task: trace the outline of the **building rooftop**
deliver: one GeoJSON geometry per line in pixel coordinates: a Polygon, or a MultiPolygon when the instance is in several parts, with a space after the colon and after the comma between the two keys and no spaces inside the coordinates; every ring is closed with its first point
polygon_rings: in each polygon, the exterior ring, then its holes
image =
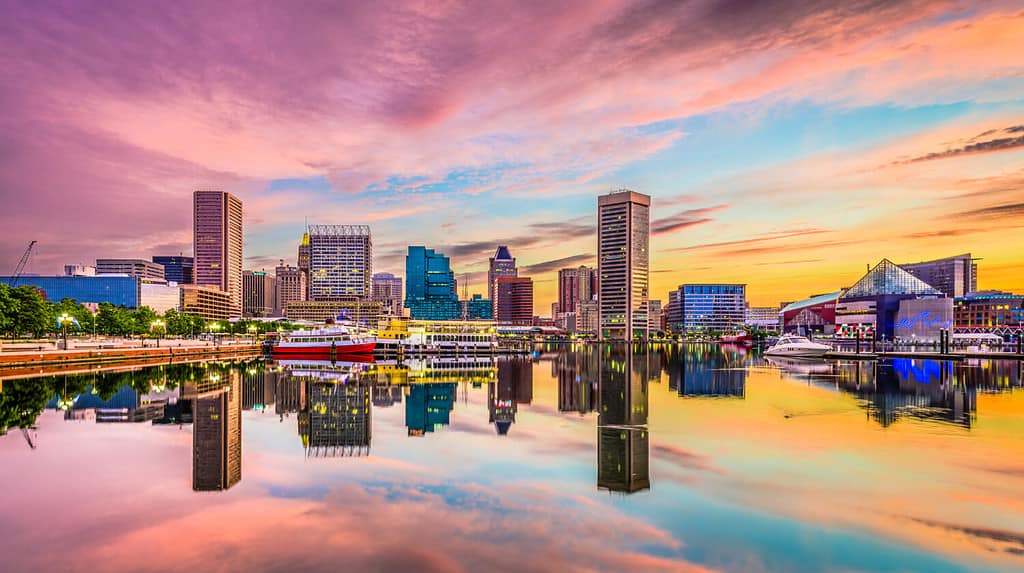
{"type": "Polygon", "coordinates": [[[507,246],[502,245],[497,248],[494,258],[496,260],[514,260],[507,246]]]}
{"type": "Polygon", "coordinates": [[[844,290],[834,292],[825,294],[816,295],[803,300],[791,303],[782,308],[780,312],[787,312],[813,306],[831,301],[835,301],[844,294],[844,290]]]}

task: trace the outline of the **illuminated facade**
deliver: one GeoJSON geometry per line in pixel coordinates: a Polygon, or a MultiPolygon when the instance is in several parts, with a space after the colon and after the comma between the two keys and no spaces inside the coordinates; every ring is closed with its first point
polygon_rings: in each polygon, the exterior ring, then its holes
{"type": "Polygon", "coordinates": [[[598,289],[600,336],[605,339],[632,340],[646,340],[648,333],[648,315],[650,208],[650,196],[627,190],[621,190],[598,197],[598,289]]]}
{"type": "MultiPolygon", "coordinates": [[[[82,303],[92,303],[97,304],[105,302],[125,308],[137,308],[140,304],[141,292],[141,281],[138,277],[118,276],[64,276],[46,277],[21,275],[16,283],[20,286],[32,286],[42,291],[45,299],[52,302],[58,302],[66,297],[82,303]]],[[[9,276],[0,276],[0,283],[11,284],[14,278],[9,276]]]]}
{"type": "Polygon", "coordinates": [[[498,314],[497,303],[497,279],[500,277],[518,277],[518,270],[516,266],[516,259],[512,257],[507,246],[502,245],[497,248],[494,257],[489,258],[488,277],[488,297],[493,304],[492,315],[496,316],[498,314]]]}
{"type": "Polygon", "coordinates": [[[199,285],[182,285],[181,290],[181,297],[179,306],[182,313],[196,315],[209,320],[215,320],[233,318],[233,307],[230,295],[215,288],[206,287],[199,285]]]}
{"type": "Polygon", "coordinates": [[[496,310],[494,318],[500,325],[512,325],[527,326],[533,324],[533,280],[528,277],[501,276],[496,278],[494,291],[496,298],[494,306],[496,310]]]}
{"type": "Polygon", "coordinates": [[[903,269],[941,292],[948,297],[961,297],[977,289],[977,265],[970,253],[929,261],[898,265],[903,269]]]}
{"type": "Polygon", "coordinates": [[[458,320],[461,316],[461,311],[457,295],[454,274],[451,269],[448,257],[431,249],[420,246],[409,246],[406,259],[406,288],[405,307],[409,309],[411,318],[426,320],[458,320]]]}
{"type": "Polygon", "coordinates": [[[745,284],[686,284],[680,286],[674,299],[678,302],[677,323],[670,325],[673,331],[726,331],[742,327],[746,318],[745,284]]]}
{"type": "Polygon", "coordinates": [[[229,294],[229,317],[240,317],[242,313],[242,289],[243,239],[242,202],[236,197],[223,191],[199,190],[194,192],[194,232],[193,237],[194,251],[194,284],[207,287],[213,287],[229,294]]]}
{"type": "Polygon", "coordinates": [[[892,339],[896,337],[897,314],[902,300],[920,298],[944,298],[943,293],[887,259],[883,259],[843,294],[836,305],[836,333],[841,336],[851,337],[892,339]]]}
{"type": "Polygon", "coordinates": [[[780,312],[783,332],[807,335],[812,333],[829,334],[835,333],[836,319],[836,305],[843,291],[816,295],[803,300],[784,305],[780,312]]]}
{"type": "Polygon", "coordinates": [[[333,301],[297,301],[288,303],[285,309],[285,317],[289,320],[323,323],[344,313],[353,321],[361,325],[372,328],[376,327],[383,315],[382,308],[380,302],[364,301],[352,296],[352,298],[333,301]]]}
{"type": "Polygon", "coordinates": [[[243,274],[243,317],[268,317],[274,314],[276,294],[276,281],[274,276],[269,275],[264,271],[253,271],[245,270],[243,274]]]}
{"type": "Polygon", "coordinates": [[[282,265],[275,268],[275,277],[276,281],[274,309],[274,316],[283,316],[287,307],[291,303],[305,301],[307,288],[307,274],[299,268],[288,265],[282,265]]]}
{"type": "Polygon", "coordinates": [[[239,372],[233,368],[220,373],[210,373],[208,379],[198,383],[194,394],[189,395],[193,400],[193,489],[197,491],[216,491],[229,489],[241,480],[241,404],[239,372]]]}
{"type": "Polygon", "coordinates": [[[308,400],[308,437],[303,437],[307,456],[317,457],[356,456],[368,454],[372,436],[372,409],[370,396],[371,387],[364,384],[342,384],[307,381],[306,393],[308,400]]]}
{"type": "Polygon", "coordinates": [[[580,302],[593,300],[597,296],[598,282],[598,275],[595,269],[585,266],[574,268],[559,269],[558,278],[558,295],[557,312],[562,313],[577,312],[577,307],[580,302]]]}
{"type": "Polygon", "coordinates": [[[310,262],[309,299],[315,301],[326,301],[337,300],[344,297],[370,298],[372,281],[372,240],[369,225],[309,225],[308,230],[310,242],[310,262]]]}
{"type": "Polygon", "coordinates": [[[1024,296],[998,291],[978,291],[956,299],[954,307],[954,315],[955,327],[969,332],[982,331],[998,331],[1004,334],[1010,334],[1016,330],[1018,337],[1024,329],[1024,296]]]}

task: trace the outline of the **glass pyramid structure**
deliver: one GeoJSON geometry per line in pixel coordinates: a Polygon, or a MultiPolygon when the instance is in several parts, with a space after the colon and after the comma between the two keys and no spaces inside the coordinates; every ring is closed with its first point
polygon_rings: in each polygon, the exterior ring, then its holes
{"type": "Polygon", "coordinates": [[[944,296],[943,293],[887,259],[883,259],[845,293],[842,298],[870,297],[874,296],[899,295],[944,296]]]}

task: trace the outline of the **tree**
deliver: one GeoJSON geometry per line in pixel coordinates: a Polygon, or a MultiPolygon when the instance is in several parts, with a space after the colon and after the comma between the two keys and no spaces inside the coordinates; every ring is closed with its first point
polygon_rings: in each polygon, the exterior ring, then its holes
{"type": "Polygon", "coordinates": [[[99,310],[96,317],[98,330],[105,334],[122,336],[131,334],[133,325],[129,311],[123,308],[115,306],[109,303],[100,303],[99,310]]]}
{"type": "Polygon", "coordinates": [[[18,302],[13,292],[14,288],[5,283],[0,283],[0,334],[8,335],[14,333],[17,311],[18,302]]]}
{"type": "Polygon", "coordinates": [[[151,327],[152,322],[159,317],[152,309],[147,306],[141,306],[130,313],[131,317],[132,333],[141,335],[149,332],[151,327]]]}
{"type": "Polygon", "coordinates": [[[12,295],[16,302],[14,317],[14,325],[12,333],[17,336],[23,333],[31,334],[38,337],[56,330],[55,324],[49,308],[39,291],[35,287],[23,286],[12,289],[12,295]]]}
{"type": "Polygon", "coordinates": [[[35,421],[42,412],[48,400],[53,394],[51,388],[40,380],[31,380],[9,381],[4,386],[3,392],[0,392],[0,435],[6,433],[9,428],[28,428],[34,426],[35,421]]]}

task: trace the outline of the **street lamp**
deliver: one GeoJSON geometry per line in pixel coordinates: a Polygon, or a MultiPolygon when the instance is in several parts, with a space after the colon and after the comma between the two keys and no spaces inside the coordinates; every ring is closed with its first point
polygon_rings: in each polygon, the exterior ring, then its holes
{"type": "MultiPolygon", "coordinates": [[[[164,323],[162,319],[157,319],[151,322],[151,332],[155,331],[158,329],[162,330],[164,327],[164,323]]],[[[156,339],[156,347],[159,348],[160,337],[160,333],[158,331],[156,339]]]]}
{"type": "Polygon", "coordinates": [[[213,322],[210,327],[212,335],[213,335],[215,347],[218,343],[217,334],[218,329],[219,331],[220,326],[219,322],[213,322]]]}
{"type": "Polygon", "coordinates": [[[247,331],[251,334],[253,344],[255,344],[256,339],[257,327],[254,325],[250,325],[247,327],[247,331]]]}
{"type": "Polygon", "coordinates": [[[68,323],[74,321],[74,318],[65,311],[62,315],[57,318],[58,323],[61,328],[62,332],[63,342],[63,348],[66,352],[68,350],[67,333],[67,327],[68,323]]]}

